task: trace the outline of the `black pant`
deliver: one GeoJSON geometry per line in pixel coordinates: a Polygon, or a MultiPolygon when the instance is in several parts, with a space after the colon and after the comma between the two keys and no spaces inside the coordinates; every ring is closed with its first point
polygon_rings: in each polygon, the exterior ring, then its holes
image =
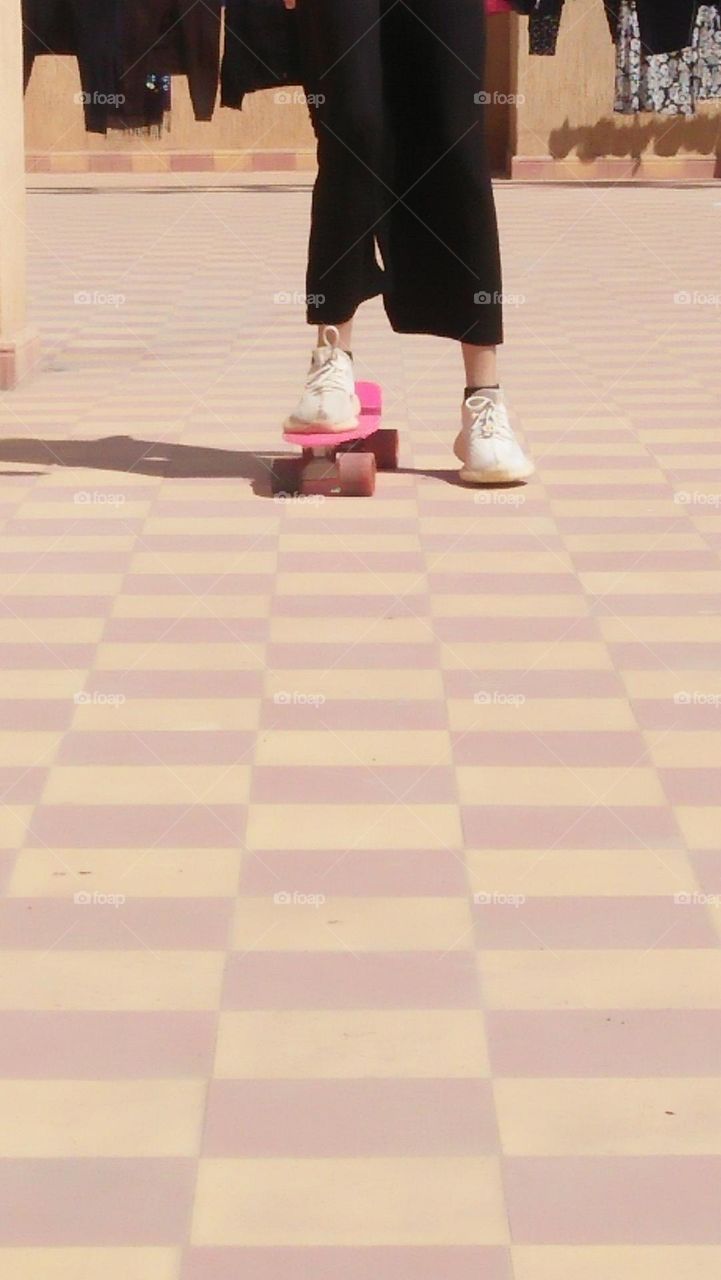
{"type": "Polygon", "coordinates": [[[485,144],[482,94],[485,51],[484,0],[299,0],[298,16],[305,71],[305,86],[318,143],[319,171],[314,193],[307,285],[309,323],[340,324],[350,319],[362,301],[383,292],[389,322],[397,332],[430,333],[481,345],[502,342],[501,272],[496,216],[485,144]],[[376,258],[376,240],[383,262],[383,270],[376,258]]]}

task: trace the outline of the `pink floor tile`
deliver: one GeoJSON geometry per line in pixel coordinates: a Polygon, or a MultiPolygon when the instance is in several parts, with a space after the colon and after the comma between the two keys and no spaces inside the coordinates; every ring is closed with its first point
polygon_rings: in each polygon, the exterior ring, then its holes
{"type": "Polygon", "coordinates": [[[477,983],[473,956],[470,951],[403,953],[286,953],[253,951],[246,954],[232,954],[228,961],[222,1007],[228,1009],[332,1009],[365,1008],[393,1009],[474,1008],[478,998],[477,983]]]}
{"type": "Polygon", "coordinates": [[[584,848],[601,849],[646,847],[656,845],[660,848],[679,848],[680,840],[671,809],[630,806],[617,809],[600,806],[594,808],[564,807],[530,808],[519,806],[463,806],[461,811],[466,841],[470,846],[480,848],[533,848],[541,850],[552,848],[584,848]]]}
{"type": "Polygon", "coordinates": [[[486,1015],[486,1026],[493,1073],[497,1076],[526,1077],[596,1077],[721,1076],[721,1012],[714,1010],[602,1010],[534,1011],[491,1010],[486,1015]]]}
{"type": "Polygon", "coordinates": [[[0,1161],[0,1242],[3,1246],[140,1245],[170,1244],[184,1238],[188,1229],[195,1177],[195,1161],[188,1159],[110,1159],[49,1159],[0,1161]]]}
{"type": "Polygon", "coordinates": [[[698,1157],[505,1158],[504,1177],[512,1235],[517,1244],[636,1245],[672,1245],[677,1244],[720,1245],[721,1237],[718,1190],[721,1174],[721,1156],[698,1157]]]}
{"type": "Polygon", "coordinates": [[[366,1246],[358,1248],[319,1247],[258,1249],[208,1248],[191,1248],[186,1252],[181,1280],[236,1280],[240,1276],[253,1276],[255,1280],[337,1280],[341,1276],[346,1280],[440,1280],[512,1280],[510,1257],[505,1249],[490,1247],[464,1247],[460,1246],[411,1248],[366,1246]]]}
{"type": "Polygon", "coordinates": [[[404,851],[380,849],[372,852],[351,849],[340,860],[336,851],[265,851],[261,854],[247,853],[242,860],[240,892],[251,895],[277,892],[280,883],[289,891],[357,896],[416,897],[463,896],[467,891],[467,878],[463,854],[448,850],[430,851],[414,850],[404,851]]]}
{"type": "Polygon", "coordinates": [[[57,754],[57,762],[62,764],[115,765],[179,765],[232,764],[251,757],[255,740],[253,733],[224,730],[209,731],[190,729],[188,730],[136,732],[126,731],[98,732],[71,732],[65,736],[57,754]]]}
{"type": "Polygon", "coordinates": [[[401,800],[410,804],[433,803],[455,803],[456,785],[454,770],[445,767],[417,766],[349,767],[338,765],[331,768],[267,766],[256,766],[253,772],[252,801],[256,803],[359,803],[380,804],[401,800]]]}
{"type": "Polygon", "coordinates": [[[509,906],[502,902],[476,905],[474,911],[476,945],[485,949],[537,949],[542,946],[554,949],[630,949],[716,947],[718,938],[704,905],[676,905],[670,897],[585,897],[532,898],[518,906],[509,906]]]}
{"type": "MultiPolygon", "coordinates": [[[[129,898],[112,904],[105,901],[107,895],[101,894],[95,899],[91,879],[78,881],[75,895],[68,899],[13,898],[0,903],[0,947],[44,951],[62,939],[63,949],[83,949],[136,950],[139,944],[152,949],[223,949],[226,942],[232,904],[226,899],[200,898],[129,898]]],[[[109,892],[123,898],[123,882],[119,874],[118,884],[109,892]]]]}
{"type": "Polygon", "coordinates": [[[149,805],[132,807],[101,805],[45,805],[38,808],[31,823],[27,842],[29,847],[48,846],[86,848],[119,848],[142,849],[156,845],[160,847],[237,847],[242,842],[246,823],[246,810],[240,806],[218,806],[192,805],[185,806],[149,805]]]}
{"type": "Polygon", "coordinates": [[[211,1071],[216,1033],[216,1014],[204,1011],[108,1012],[3,1011],[0,1015],[0,1077],[39,1079],[202,1078],[211,1071]]]}
{"type": "Polygon", "coordinates": [[[461,1156],[488,1154],[496,1149],[497,1141],[493,1103],[489,1082],[482,1080],[360,1080],[214,1081],[209,1095],[203,1152],[204,1156],[268,1157],[461,1156]]]}
{"type": "Polygon", "coordinates": [[[604,731],[574,732],[560,730],[555,731],[485,732],[458,733],[452,736],[456,764],[520,767],[525,766],[607,767],[634,764],[644,758],[647,748],[641,734],[630,731],[608,732],[604,731]]]}

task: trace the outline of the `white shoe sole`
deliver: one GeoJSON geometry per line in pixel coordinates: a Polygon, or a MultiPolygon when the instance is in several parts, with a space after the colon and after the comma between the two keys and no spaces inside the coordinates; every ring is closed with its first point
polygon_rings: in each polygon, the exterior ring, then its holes
{"type": "Polygon", "coordinates": [[[358,397],[354,397],[354,407],[356,416],[341,422],[330,423],[326,420],[319,422],[310,422],[306,420],[299,419],[292,415],[283,424],[284,432],[319,434],[325,433],[330,435],[353,430],[359,426],[359,417],[361,410],[361,404],[358,397]]]}
{"type": "Polygon", "coordinates": [[[462,467],[459,473],[460,479],[468,483],[479,485],[493,485],[514,483],[525,481],[535,474],[535,466],[529,461],[526,467],[514,470],[482,471],[462,467]]]}

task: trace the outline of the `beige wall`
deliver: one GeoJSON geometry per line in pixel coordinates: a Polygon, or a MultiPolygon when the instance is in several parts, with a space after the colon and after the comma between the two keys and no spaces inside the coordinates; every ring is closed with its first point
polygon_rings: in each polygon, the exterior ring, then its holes
{"type": "MultiPolygon", "coordinates": [[[[618,164],[642,156],[657,165],[661,176],[678,168],[679,176],[692,176],[696,171],[683,162],[707,156],[703,173],[713,173],[713,156],[720,151],[721,112],[715,104],[705,108],[699,118],[681,121],[648,116],[638,118],[614,116],[612,109],[614,55],[600,0],[567,0],[559,50],[555,58],[528,57],[526,23],[502,15],[491,18],[487,82],[490,92],[519,92],[524,98],[518,110],[496,104],[489,111],[489,142],[495,170],[507,171],[511,156],[519,157],[513,172],[535,176],[533,161],[540,176],[593,176],[593,162],[603,157],[618,164]]],[[[233,152],[300,151],[311,165],[314,143],[303,103],[278,104],[274,92],[251,96],[243,113],[219,109],[212,124],[195,124],[183,80],[175,81],[171,130],[158,140],[119,135],[86,135],[81,110],[73,98],[80,88],[74,59],[42,58],[37,62],[26,100],[27,142],[29,153],[55,157],[55,168],[71,168],[82,155],[133,155],[133,169],[160,168],[168,154],[224,155],[221,167],[233,167],[233,152]]]]}
{"type": "Polygon", "coordinates": [[[661,171],[669,160],[678,160],[680,169],[690,159],[716,156],[721,150],[721,110],[718,104],[704,104],[698,117],[683,119],[652,115],[624,116],[613,114],[615,53],[600,0],[566,0],[558,50],[555,58],[529,56],[527,33],[521,30],[518,54],[518,90],[525,100],[518,113],[516,157],[553,157],[557,163],[557,176],[563,176],[563,163],[570,162],[568,176],[574,176],[599,157],[619,161],[642,157],[661,171]]]}

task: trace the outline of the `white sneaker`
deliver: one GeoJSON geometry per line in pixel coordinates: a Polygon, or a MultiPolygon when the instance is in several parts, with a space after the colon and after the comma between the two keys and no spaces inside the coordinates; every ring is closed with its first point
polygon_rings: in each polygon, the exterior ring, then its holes
{"type": "Polygon", "coordinates": [[[528,479],[535,471],[534,465],[525,455],[512,429],[501,390],[490,389],[472,394],[464,403],[462,413],[462,429],[455,442],[454,452],[463,464],[459,477],[465,481],[478,484],[495,484],[510,483],[528,479]]]}
{"type": "Polygon", "coordinates": [[[317,348],[313,351],[309,374],[299,403],[284,425],[286,431],[326,432],[331,433],[355,429],[358,425],[361,406],[355,390],[355,379],[352,361],[348,354],[338,346],[339,334],[335,326],[328,326],[325,331],[328,344],[317,348]]]}

